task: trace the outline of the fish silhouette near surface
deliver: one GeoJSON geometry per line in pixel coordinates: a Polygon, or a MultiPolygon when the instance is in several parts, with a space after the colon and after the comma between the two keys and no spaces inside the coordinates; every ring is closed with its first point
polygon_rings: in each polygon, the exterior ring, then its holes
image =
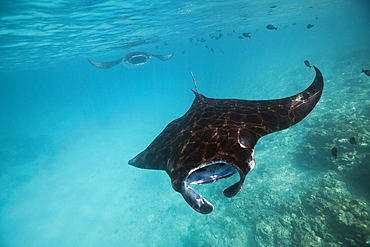
{"type": "Polygon", "coordinates": [[[356,145],[356,142],[355,137],[351,137],[349,140],[350,143],[356,145]]]}
{"type": "Polygon", "coordinates": [[[312,24],[308,24],[307,27],[307,29],[309,29],[315,26],[312,24]]]}
{"type": "Polygon", "coordinates": [[[173,56],[174,53],[173,53],[169,55],[161,55],[151,54],[144,52],[133,52],[128,54],[122,58],[119,59],[114,61],[97,63],[98,62],[93,62],[88,59],[89,62],[96,67],[103,69],[107,69],[112,67],[122,62],[124,64],[128,67],[135,67],[143,65],[149,62],[149,60],[153,57],[157,58],[163,61],[165,61],[169,59],[173,56]]]}
{"type": "Polygon", "coordinates": [[[370,76],[370,70],[366,70],[362,69],[361,73],[363,73],[367,75],[368,76],[370,76]]]}
{"type": "Polygon", "coordinates": [[[331,150],[331,154],[336,158],[337,158],[338,150],[336,147],[333,147],[331,150]]]}
{"type": "Polygon", "coordinates": [[[311,66],[309,61],[307,60],[305,60],[304,63],[307,67],[312,68],[312,66],[311,66]]]}
{"type": "Polygon", "coordinates": [[[323,91],[324,81],[321,72],[314,66],[316,74],[314,81],[307,89],[293,96],[274,100],[256,100],[222,99],[208,98],[198,92],[193,74],[192,75],[195,88],[195,98],[189,110],[181,117],[171,122],[153,141],[145,150],[129,161],[130,165],[140,168],[166,171],[171,179],[173,189],[181,194],[189,205],[199,213],[206,214],[213,212],[213,205],[189,185],[194,184],[203,184],[212,183],[229,177],[235,174],[239,174],[239,181],[225,189],[222,194],[227,197],[233,197],[241,190],[246,176],[255,167],[254,150],[258,140],[264,136],[274,132],[289,128],[302,120],[312,111],[319,100],[323,91]]]}
{"type": "Polygon", "coordinates": [[[277,27],[274,26],[270,24],[266,26],[267,29],[272,30],[277,30],[277,27]]]}
{"type": "Polygon", "coordinates": [[[246,32],[248,33],[242,33],[242,36],[250,38],[252,37],[250,36],[251,32],[246,32]]]}

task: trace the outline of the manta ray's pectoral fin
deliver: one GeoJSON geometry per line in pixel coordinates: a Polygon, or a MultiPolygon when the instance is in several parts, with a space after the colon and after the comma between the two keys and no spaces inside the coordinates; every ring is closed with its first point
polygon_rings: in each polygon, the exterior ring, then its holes
{"type": "Polygon", "coordinates": [[[229,198],[235,196],[241,189],[243,185],[245,177],[245,174],[243,178],[244,179],[242,179],[238,182],[230,186],[225,189],[224,190],[223,192],[224,196],[229,198]]]}
{"type": "Polygon", "coordinates": [[[254,168],[255,164],[253,153],[252,154],[249,158],[247,163],[238,165],[237,168],[238,171],[240,176],[240,180],[234,184],[226,188],[223,192],[224,196],[230,198],[238,194],[242,187],[244,183],[246,176],[250,170],[251,171],[254,168]],[[241,168],[245,169],[244,170],[244,171],[240,169],[241,168]]]}
{"type": "Polygon", "coordinates": [[[223,192],[224,196],[230,198],[236,195],[240,190],[242,186],[240,185],[241,183],[240,181],[226,188],[223,192]]]}
{"type": "Polygon", "coordinates": [[[184,183],[181,193],[188,204],[195,210],[200,213],[204,214],[208,214],[212,212],[213,210],[213,205],[209,202],[201,195],[192,188],[188,186],[184,183]]]}
{"type": "MultiPolygon", "coordinates": [[[[288,128],[296,124],[302,120],[312,111],[319,100],[323,91],[324,82],[321,72],[314,66],[313,66],[316,72],[315,78],[311,85],[305,90],[293,96],[285,98],[273,100],[251,101],[245,101],[248,102],[252,102],[259,111],[258,115],[262,120],[262,124],[263,128],[258,129],[259,134],[264,135],[288,128]]],[[[260,126],[254,126],[258,128],[260,126]]]]}
{"type": "Polygon", "coordinates": [[[93,62],[88,59],[89,62],[96,67],[103,69],[107,69],[112,67],[122,62],[123,60],[123,58],[121,58],[119,59],[114,61],[98,63],[97,62],[93,62]]]}
{"type": "Polygon", "coordinates": [[[161,55],[151,54],[151,56],[155,57],[161,60],[165,61],[171,58],[174,54],[173,52],[172,54],[168,55],[161,55]]]}

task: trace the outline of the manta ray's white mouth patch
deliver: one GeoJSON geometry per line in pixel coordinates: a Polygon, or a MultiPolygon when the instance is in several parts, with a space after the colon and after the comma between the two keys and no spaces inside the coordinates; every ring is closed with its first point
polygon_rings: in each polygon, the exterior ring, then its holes
{"type": "Polygon", "coordinates": [[[186,183],[189,184],[206,184],[215,182],[229,177],[233,175],[237,170],[233,167],[227,163],[223,161],[219,161],[215,162],[209,163],[203,166],[198,167],[192,171],[191,171],[189,175],[186,179],[186,183]]]}
{"type": "Polygon", "coordinates": [[[139,66],[145,64],[149,60],[149,56],[143,55],[135,55],[137,56],[133,56],[127,61],[131,63],[139,66]]]}

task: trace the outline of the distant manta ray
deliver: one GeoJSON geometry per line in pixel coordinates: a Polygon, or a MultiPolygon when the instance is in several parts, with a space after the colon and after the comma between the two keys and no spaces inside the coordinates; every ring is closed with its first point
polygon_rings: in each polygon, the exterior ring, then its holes
{"type": "Polygon", "coordinates": [[[173,53],[169,55],[161,55],[151,54],[144,52],[133,52],[128,54],[122,58],[119,59],[114,61],[97,63],[98,62],[93,62],[88,59],[89,62],[96,67],[104,69],[107,69],[112,67],[122,62],[126,65],[131,65],[131,67],[135,67],[140,66],[145,64],[149,61],[151,57],[155,57],[161,60],[165,61],[171,58],[174,54],[175,53],[173,53]]]}
{"type": "Polygon", "coordinates": [[[227,197],[233,197],[240,191],[246,176],[255,166],[254,149],[259,139],[265,135],[288,128],[299,122],[308,115],[318,102],[323,91],[324,82],[321,72],[314,66],[316,73],[314,81],[308,88],[300,93],[290,97],[272,100],[256,100],[220,99],[208,98],[198,92],[194,78],[195,92],[195,99],[186,114],[170,123],[166,127],[145,150],[129,161],[129,165],[147,169],[165,170],[170,177],[174,190],[182,194],[187,203],[196,211],[203,214],[207,214],[213,212],[213,205],[192,188],[187,185],[192,184],[207,184],[229,177],[238,171],[240,178],[239,182],[224,189],[223,194],[227,197]]]}

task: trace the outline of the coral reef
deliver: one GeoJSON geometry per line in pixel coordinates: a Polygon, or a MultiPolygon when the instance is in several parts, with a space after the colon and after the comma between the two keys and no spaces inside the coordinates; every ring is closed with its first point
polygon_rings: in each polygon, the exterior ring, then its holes
{"type": "Polygon", "coordinates": [[[255,225],[255,230],[254,234],[255,242],[258,246],[366,246],[370,244],[370,205],[365,200],[361,199],[349,192],[344,182],[337,179],[338,175],[334,172],[322,173],[316,178],[312,178],[307,184],[320,185],[307,188],[308,194],[303,190],[297,191],[293,194],[276,193],[276,191],[266,191],[254,196],[250,192],[247,197],[237,199],[237,208],[230,207],[231,213],[244,220],[243,224],[255,225]],[[242,211],[243,208],[249,208],[249,210],[242,211]],[[315,181],[320,181],[319,184],[315,181]]]}
{"type": "Polygon", "coordinates": [[[305,206],[309,211],[312,210],[312,214],[316,220],[313,225],[317,229],[317,233],[322,236],[324,242],[349,246],[364,246],[370,244],[370,205],[364,200],[359,198],[348,191],[344,182],[336,179],[331,176],[327,176],[321,179],[321,187],[317,187],[312,189],[305,199],[305,206]]]}
{"type": "Polygon", "coordinates": [[[260,145],[259,154],[263,159],[256,169],[259,174],[248,177],[245,187],[240,196],[234,199],[233,205],[229,205],[228,211],[233,215],[240,218],[244,223],[254,226],[254,238],[256,246],[370,246],[370,167],[370,131],[369,108],[364,102],[370,103],[368,97],[370,90],[369,84],[363,81],[361,83],[363,93],[354,95],[355,101],[342,101],[343,95],[350,98],[357,91],[350,87],[346,87],[341,91],[326,95],[318,107],[324,109],[319,115],[315,116],[320,111],[312,112],[314,116],[295,128],[295,132],[290,134],[289,138],[281,139],[277,135],[260,145]],[[334,146],[338,148],[338,158],[331,156],[331,150],[334,146]],[[330,105],[338,105],[338,109],[327,111],[330,105]],[[279,166],[275,164],[277,160],[284,163],[279,166]],[[349,141],[353,136],[357,144],[349,141]],[[296,141],[290,144],[289,139],[296,141]]]}

